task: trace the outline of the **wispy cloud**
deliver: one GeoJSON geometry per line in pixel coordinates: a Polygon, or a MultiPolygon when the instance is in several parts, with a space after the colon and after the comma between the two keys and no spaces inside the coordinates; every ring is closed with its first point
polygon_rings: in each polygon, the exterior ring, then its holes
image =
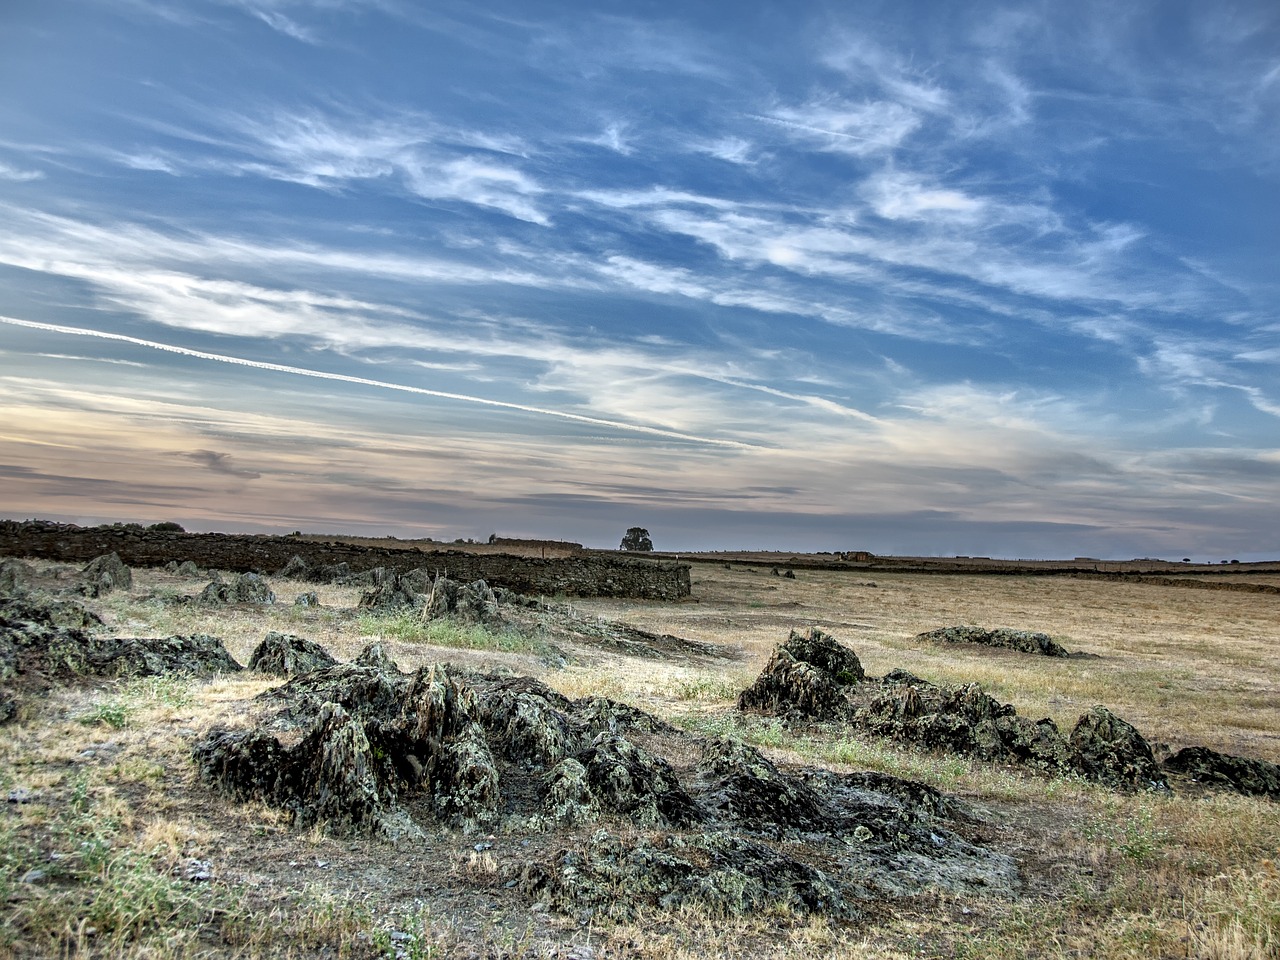
{"type": "Polygon", "coordinates": [[[6,180],[18,182],[25,182],[43,179],[45,176],[44,172],[39,170],[26,170],[15,167],[0,161],[0,180],[6,180]]]}

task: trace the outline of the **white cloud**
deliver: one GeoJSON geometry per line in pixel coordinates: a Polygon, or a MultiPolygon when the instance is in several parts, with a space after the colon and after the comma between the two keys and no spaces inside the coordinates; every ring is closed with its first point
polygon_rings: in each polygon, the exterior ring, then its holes
{"type": "Polygon", "coordinates": [[[20,182],[25,182],[43,179],[45,176],[44,172],[39,170],[25,170],[14,167],[0,161],[0,180],[6,180],[20,182]]]}
{"type": "Polygon", "coordinates": [[[863,182],[862,192],[878,215],[887,219],[924,219],[934,215],[957,218],[972,223],[984,209],[985,202],[958,190],[926,185],[922,178],[892,171],[886,171],[863,182]]]}

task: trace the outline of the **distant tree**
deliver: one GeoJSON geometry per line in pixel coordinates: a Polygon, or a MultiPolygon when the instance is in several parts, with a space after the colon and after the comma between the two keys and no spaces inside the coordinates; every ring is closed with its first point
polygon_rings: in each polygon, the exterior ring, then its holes
{"type": "Polygon", "coordinates": [[[498,538],[498,535],[495,533],[491,533],[488,538],[488,544],[494,544],[498,538]]]}
{"type": "Polygon", "coordinates": [[[164,521],[150,525],[147,529],[151,531],[164,532],[185,532],[185,530],[180,524],[170,521],[164,521]]]}
{"type": "Polygon", "coordinates": [[[633,527],[628,529],[620,544],[620,550],[646,552],[653,550],[653,544],[648,530],[641,527],[633,527]]]}

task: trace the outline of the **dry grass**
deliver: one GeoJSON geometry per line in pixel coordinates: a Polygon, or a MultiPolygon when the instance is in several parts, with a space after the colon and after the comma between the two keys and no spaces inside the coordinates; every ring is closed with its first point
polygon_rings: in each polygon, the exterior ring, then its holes
{"type": "MultiPolygon", "coordinates": [[[[766,570],[695,568],[695,602],[668,604],[592,600],[574,603],[580,611],[731,648],[742,658],[693,664],[639,660],[597,650],[576,650],[568,667],[554,668],[524,650],[450,648],[432,637],[400,636],[354,616],[358,590],[320,587],[321,609],[294,608],[291,599],[313,586],[276,580],[277,605],[214,610],[141,598],[150,592],[197,594],[205,582],[138,570],[134,591],[91,604],[119,635],[216,634],[243,663],[269,629],[302,634],[346,660],[380,635],[404,668],[441,658],[532,673],[569,696],[604,695],[630,702],[691,729],[756,742],[779,761],[888,772],[959,794],[989,818],[992,842],[1016,853],[1027,878],[1026,896],[1012,902],[942,895],[868,905],[852,925],[802,918],[714,918],[677,912],[601,929],[527,910],[462,915],[427,889],[391,901],[354,867],[339,881],[285,867],[293,859],[366,856],[357,845],[290,831],[280,813],[255,805],[229,806],[197,783],[188,755],[191,738],[214,723],[247,724],[251,698],[277,681],[234,676],[207,683],[161,679],[58,691],[0,736],[0,791],[22,786],[36,797],[0,810],[0,957],[77,956],[176,958],[248,956],[348,957],[545,956],[588,945],[594,958],[830,957],[1182,957],[1260,960],[1280,956],[1280,814],[1273,803],[1228,796],[1121,796],[1071,778],[1046,779],[1020,771],[831,732],[796,735],[777,722],[737,714],[732,701],[790,629],[818,625],[855,649],[872,675],[900,667],[941,682],[976,682],[1032,717],[1049,716],[1068,728],[1085,708],[1100,702],[1174,748],[1191,742],[1280,762],[1280,597],[1045,577],[886,575],[799,571],[796,580],[770,577],[766,570]],[[959,622],[1040,630],[1099,659],[1061,660],[914,641],[917,633],[959,622]],[[182,879],[189,860],[219,864],[207,884],[182,879]],[[256,843],[267,850],[249,866],[233,860],[256,843]],[[32,869],[46,871],[45,880],[22,882],[32,869]]],[[[467,842],[443,864],[458,886],[485,888],[498,875],[493,856],[467,842]]],[[[369,847],[369,865],[403,851],[369,847]]]]}

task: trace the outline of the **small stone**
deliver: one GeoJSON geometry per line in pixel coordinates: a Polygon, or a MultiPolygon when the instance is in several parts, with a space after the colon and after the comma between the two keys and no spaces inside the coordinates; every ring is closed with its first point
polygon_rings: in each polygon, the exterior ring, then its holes
{"type": "Polygon", "coordinates": [[[47,878],[48,874],[45,870],[38,868],[32,868],[24,873],[19,879],[19,882],[25,884],[35,884],[40,882],[47,878]]]}

